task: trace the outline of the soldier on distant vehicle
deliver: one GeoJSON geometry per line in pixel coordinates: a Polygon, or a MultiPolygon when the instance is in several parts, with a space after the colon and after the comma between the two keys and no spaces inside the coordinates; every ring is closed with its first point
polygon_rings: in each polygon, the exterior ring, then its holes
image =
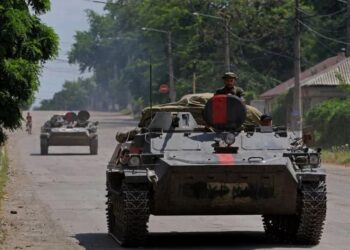
{"type": "Polygon", "coordinates": [[[230,94],[243,98],[244,94],[244,93],[243,89],[237,86],[236,85],[238,78],[236,74],[232,72],[226,72],[223,76],[222,78],[224,82],[225,87],[216,90],[215,95],[226,94],[230,94]]]}

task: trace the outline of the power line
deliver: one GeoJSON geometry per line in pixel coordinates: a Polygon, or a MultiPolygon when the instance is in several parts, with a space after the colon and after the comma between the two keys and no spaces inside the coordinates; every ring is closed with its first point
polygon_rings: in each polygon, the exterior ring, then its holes
{"type": "Polygon", "coordinates": [[[298,9],[300,12],[308,16],[309,17],[322,17],[320,18],[327,17],[331,17],[347,10],[347,8],[343,8],[343,9],[336,11],[332,13],[319,15],[317,14],[312,14],[302,10],[303,9],[298,9]]]}
{"type": "MultiPolygon", "coordinates": [[[[341,29],[345,29],[341,26],[339,26],[333,29],[328,29],[321,27],[319,27],[317,28],[319,32],[335,33],[337,33],[338,34],[341,29]]],[[[310,23],[308,23],[306,24],[310,26],[310,23]]],[[[347,19],[342,20],[344,21],[347,19]]],[[[340,39],[340,37],[337,38],[340,39]]]]}
{"type": "MultiPolygon", "coordinates": [[[[268,53],[280,56],[292,59],[295,59],[291,56],[290,56],[276,52],[267,50],[266,49],[262,49],[262,48],[255,45],[256,46],[252,45],[248,46],[248,45],[243,43],[244,46],[247,46],[252,48],[256,50],[262,51],[268,53]]],[[[232,35],[239,40],[246,42],[247,42],[246,40],[240,37],[232,32],[231,33],[232,35]]],[[[250,42],[252,42],[251,40],[250,42]]]]}
{"type": "Polygon", "coordinates": [[[314,35],[318,43],[320,44],[326,49],[333,54],[337,54],[334,50],[327,45],[322,42],[316,35],[314,35]]]}
{"type": "Polygon", "coordinates": [[[265,35],[258,38],[252,39],[248,39],[240,37],[236,34],[230,30],[231,35],[238,39],[242,41],[249,42],[254,42],[259,41],[269,36],[274,32],[272,31],[269,33],[265,35]]]}
{"type": "Polygon", "coordinates": [[[64,63],[68,63],[70,62],[66,59],[57,58],[52,60],[52,61],[57,62],[64,63]]]}
{"type": "Polygon", "coordinates": [[[344,0],[337,0],[337,1],[342,3],[346,4],[348,3],[344,0]]]}
{"type": "Polygon", "coordinates": [[[49,71],[55,73],[59,73],[73,75],[79,75],[81,74],[77,71],[69,70],[60,69],[58,68],[56,69],[50,68],[46,66],[44,67],[45,71],[49,71]]]}
{"type": "Polygon", "coordinates": [[[298,18],[298,22],[305,27],[310,31],[319,36],[323,38],[340,44],[344,44],[348,45],[350,43],[346,43],[348,42],[338,40],[324,35],[320,33],[304,23],[300,20],[298,18]]]}
{"type": "MultiPolygon", "coordinates": [[[[285,58],[292,60],[294,60],[294,58],[295,57],[284,54],[277,52],[269,50],[267,50],[255,45],[247,45],[250,43],[241,43],[243,46],[251,48],[257,51],[258,51],[273,55],[285,58]]],[[[306,66],[312,66],[313,64],[305,60],[305,58],[302,60],[304,60],[303,64],[306,66]]],[[[238,36],[235,38],[238,38],[240,40],[238,36]]]]}

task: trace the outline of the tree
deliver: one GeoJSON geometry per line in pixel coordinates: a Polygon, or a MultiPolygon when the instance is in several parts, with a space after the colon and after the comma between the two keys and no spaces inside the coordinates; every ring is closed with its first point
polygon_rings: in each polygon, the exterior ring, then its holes
{"type": "Polygon", "coordinates": [[[3,129],[8,129],[13,130],[20,127],[22,118],[20,108],[29,102],[33,96],[39,85],[39,81],[38,77],[44,62],[52,58],[57,54],[58,48],[58,38],[52,29],[41,22],[38,15],[44,13],[50,9],[50,0],[18,0],[16,1],[1,1],[0,4],[0,143],[2,144],[7,139],[3,129]]]}
{"type": "MultiPolygon", "coordinates": [[[[80,64],[81,70],[94,70],[98,90],[105,93],[101,99],[116,102],[122,107],[132,99],[140,97],[144,100],[148,100],[148,63],[151,56],[153,64],[153,92],[157,91],[159,85],[168,82],[167,51],[167,38],[165,32],[142,31],[141,26],[165,31],[171,31],[172,35],[175,82],[178,97],[192,92],[192,80],[195,72],[197,79],[197,92],[210,92],[222,85],[220,77],[224,70],[224,19],[229,19],[230,33],[231,67],[239,76],[239,85],[254,96],[293,76],[293,65],[294,7],[294,0],[238,0],[234,1],[224,0],[170,0],[165,2],[161,0],[146,0],[142,1],[121,0],[107,2],[103,16],[89,11],[90,30],[76,33],[76,41],[70,52],[70,62],[80,64]],[[208,16],[193,16],[194,11],[208,16]],[[211,19],[208,15],[217,17],[211,19]]],[[[301,5],[302,47],[302,67],[307,68],[330,56],[334,56],[343,44],[336,40],[344,40],[341,35],[345,33],[345,16],[344,4],[331,0],[325,0],[326,5],[315,0],[304,0],[301,5]],[[320,36],[319,31],[328,37],[334,37],[335,42],[320,36]]],[[[169,100],[164,95],[154,94],[155,102],[164,102],[169,100]]]]}
{"type": "Polygon", "coordinates": [[[321,146],[329,147],[335,145],[339,146],[340,145],[348,144],[349,143],[348,139],[350,135],[350,128],[348,125],[350,121],[350,97],[344,100],[340,99],[334,99],[328,100],[318,105],[310,110],[306,115],[305,123],[310,126],[315,130],[316,139],[316,143],[321,146]]]}
{"type": "Polygon", "coordinates": [[[42,100],[39,110],[75,110],[90,109],[93,104],[93,100],[100,98],[96,95],[96,86],[94,78],[82,79],[80,78],[76,81],[66,81],[63,86],[62,90],[54,94],[53,98],[49,100],[42,100]]]}

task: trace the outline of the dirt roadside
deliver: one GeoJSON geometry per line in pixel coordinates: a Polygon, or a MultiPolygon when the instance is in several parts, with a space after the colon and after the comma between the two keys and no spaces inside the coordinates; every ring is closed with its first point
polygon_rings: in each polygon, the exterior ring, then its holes
{"type": "Polygon", "coordinates": [[[74,239],[67,237],[62,228],[53,221],[48,213],[49,209],[38,200],[31,186],[31,180],[30,173],[28,174],[21,168],[22,164],[19,152],[15,145],[21,142],[16,142],[14,138],[10,136],[7,146],[7,150],[9,155],[9,164],[8,181],[5,189],[5,193],[1,211],[1,220],[2,228],[5,233],[5,241],[0,245],[0,249],[18,249],[59,250],[64,249],[69,250],[82,249],[74,239]]]}

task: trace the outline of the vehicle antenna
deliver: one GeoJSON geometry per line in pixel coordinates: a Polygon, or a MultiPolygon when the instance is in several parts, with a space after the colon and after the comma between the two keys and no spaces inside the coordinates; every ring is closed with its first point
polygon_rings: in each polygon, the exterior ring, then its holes
{"type": "Polygon", "coordinates": [[[149,75],[150,77],[149,82],[150,80],[149,85],[149,96],[150,108],[151,120],[152,118],[152,59],[150,54],[149,61],[149,75]]]}

